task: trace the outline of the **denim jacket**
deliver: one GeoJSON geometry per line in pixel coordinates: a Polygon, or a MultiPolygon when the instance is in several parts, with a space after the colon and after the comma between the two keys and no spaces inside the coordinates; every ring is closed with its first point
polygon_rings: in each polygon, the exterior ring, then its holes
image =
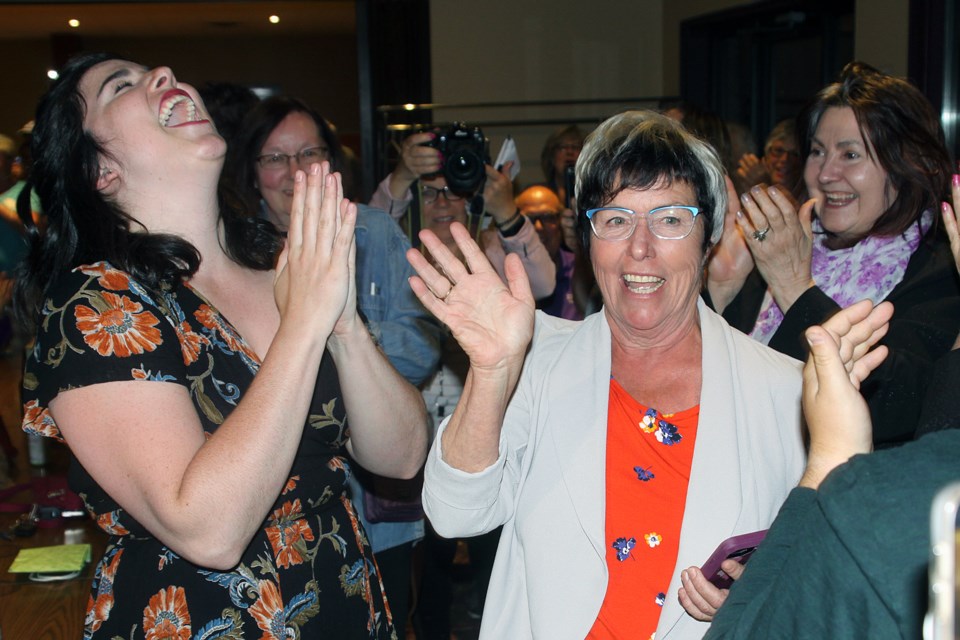
{"type": "MultiPolygon", "coordinates": [[[[419,384],[431,376],[437,368],[440,356],[442,331],[440,323],[425,310],[410,288],[407,280],[414,272],[405,255],[410,243],[397,223],[383,211],[358,204],[358,216],[355,234],[357,247],[356,264],[356,278],[358,305],[365,318],[368,329],[398,372],[413,384],[419,384]]],[[[352,475],[350,483],[355,505],[375,553],[422,538],[424,528],[423,521],[369,523],[364,516],[362,488],[352,475]]]]}
{"type": "Polygon", "coordinates": [[[358,219],[355,233],[357,246],[356,265],[356,277],[358,305],[375,340],[383,349],[390,362],[404,378],[417,386],[433,374],[439,362],[441,346],[441,325],[421,304],[409,287],[408,278],[415,273],[406,258],[406,250],[410,248],[409,242],[399,225],[384,212],[364,205],[358,205],[358,219]]]}

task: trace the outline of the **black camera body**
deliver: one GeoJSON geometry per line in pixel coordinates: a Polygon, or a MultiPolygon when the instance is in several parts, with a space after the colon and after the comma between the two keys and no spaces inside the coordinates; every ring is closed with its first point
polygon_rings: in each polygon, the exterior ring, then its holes
{"type": "Polygon", "coordinates": [[[469,127],[463,122],[454,122],[448,129],[440,128],[433,129],[434,139],[422,144],[438,149],[443,156],[442,174],[446,180],[448,188],[455,193],[467,196],[475,194],[482,186],[486,177],[485,166],[489,161],[488,141],[479,127],[469,127]]]}

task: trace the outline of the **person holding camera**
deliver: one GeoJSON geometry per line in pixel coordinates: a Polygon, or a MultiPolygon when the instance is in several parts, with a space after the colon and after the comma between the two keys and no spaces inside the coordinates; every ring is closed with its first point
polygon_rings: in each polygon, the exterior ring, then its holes
{"type": "Polygon", "coordinates": [[[511,163],[504,165],[499,171],[489,164],[484,164],[482,174],[478,171],[472,188],[460,189],[456,183],[451,185],[443,152],[447,145],[436,144],[439,136],[437,132],[420,132],[407,137],[402,145],[400,162],[391,174],[381,182],[370,202],[371,206],[385,210],[397,220],[403,217],[412,202],[415,184],[420,199],[421,227],[432,229],[446,246],[456,253],[456,245],[449,232],[451,222],[459,222],[476,232],[476,223],[468,214],[468,203],[479,195],[496,231],[497,242],[484,242],[484,252],[503,280],[506,254],[515,253],[520,257],[530,281],[535,299],[545,298],[553,293],[556,282],[556,266],[539,237],[533,224],[521,214],[513,199],[513,189],[509,174],[511,163]]]}

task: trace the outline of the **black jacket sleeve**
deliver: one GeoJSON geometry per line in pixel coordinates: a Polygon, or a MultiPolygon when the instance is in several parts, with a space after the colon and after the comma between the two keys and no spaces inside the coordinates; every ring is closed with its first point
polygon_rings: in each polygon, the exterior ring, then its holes
{"type": "MultiPolygon", "coordinates": [[[[887,298],[895,308],[889,331],[882,342],[890,351],[885,361],[864,383],[862,391],[869,404],[874,427],[874,442],[877,447],[893,446],[914,439],[924,397],[931,380],[934,362],[950,349],[960,330],[960,282],[949,246],[944,238],[938,237],[930,242],[923,242],[909,262],[904,277],[887,298]]],[[[823,323],[841,307],[816,286],[805,292],[788,311],[769,345],[776,350],[801,360],[806,359],[807,351],[804,333],[809,326],[823,323]]],[[[750,329],[759,313],[756,283],[751,283],[724,313],[724,317],[750,329]]]]}

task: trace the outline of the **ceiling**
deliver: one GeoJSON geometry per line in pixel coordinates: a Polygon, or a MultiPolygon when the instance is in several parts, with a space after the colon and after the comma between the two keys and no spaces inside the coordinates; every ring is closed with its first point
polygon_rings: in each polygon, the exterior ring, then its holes
{"type": "Polygon", "coordinates": [[[144,1],[124,2],[115,0],[104,2],[0,2],[0,40],[32,39],[45,38],[55,33],[68,33],[80,36],[110,37],[171,36],[180,35],[217,37],[222,36],[275,35],[309,33],[355,33],[355,6],[353,0],[247,1],[204,1],[182,2],[144,1]],[[79,28],[71,28],[66,22],[72,18],[80,20],[79,28]],[[280,17],[279,24],[271,24],[268,19],[271,14],[280,17]]]}

